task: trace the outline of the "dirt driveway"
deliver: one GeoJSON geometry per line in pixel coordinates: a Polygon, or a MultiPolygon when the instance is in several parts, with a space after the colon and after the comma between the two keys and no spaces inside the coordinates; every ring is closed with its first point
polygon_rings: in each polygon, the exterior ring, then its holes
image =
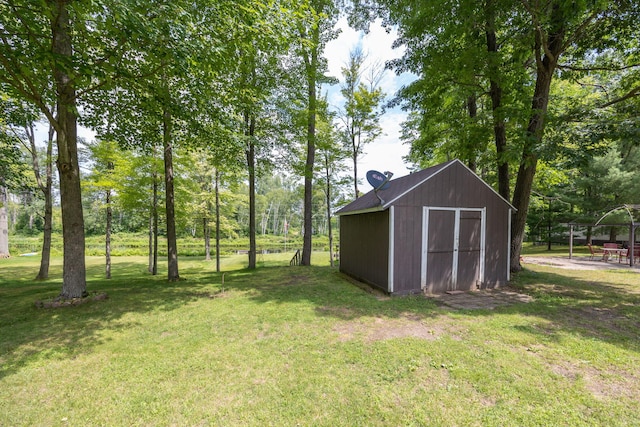
{"type": "Polygon", "coordinates": [[[616,260],[612,261],[604,261],[597,259],[593,260],[589,260],[589,257],[574,257],[570,260],[568,256],[563,257],[559,256],[540,257],[530,256],[523,256],[522,265],[531,264],[543,265],[558,268],[577,270],[628,270],[640,273],[640,266],[636,265],[632,268],[628,264],[620,263],[616,260]]]}

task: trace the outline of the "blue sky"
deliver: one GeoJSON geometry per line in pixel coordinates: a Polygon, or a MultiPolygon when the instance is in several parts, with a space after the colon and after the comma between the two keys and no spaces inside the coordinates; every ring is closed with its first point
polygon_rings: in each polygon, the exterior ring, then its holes
{"type": "MultiPolygon", "coordinates": [[[[387,33],[378,21],[372,24],[367,34],[349,28],[345,18],[341,18],[337,25],[341,32],[338,38],[328,43],[325,50],[331,76],[342,79],[341,69],[348,61],[350,51],[359,45],[367,56],[367,63],[374,63],[379,62],[383,64],[387,61],[402,56],[403,49],[393,49],[392,45],[396,37],[395,32],[387,33]]],[[[358,164],[359,178],[362,184],[360,187],[363,192],[368,192],[371,188],[364,178],[367,170],[390,171],[394,173],[394,178],[407,175],[409,170],[402,158],[409,152],[409,147],[400,142],[400,126],[407,114],[398,108],[387,110],[381,118],[380,124],[383,129],[383,135],[377,140],[365,147],[365,153],[359,160],[358,164]]],[[[393,97],[398,90],[414,78],[408,74],[397,76],[393,71],[387,70],[381,82],[381,86],[388,98],[393,97]]],[[[341,107],[345,101],[339,91],[339,84],[327,89],[330,106],[336,108],[341,107]]]]}

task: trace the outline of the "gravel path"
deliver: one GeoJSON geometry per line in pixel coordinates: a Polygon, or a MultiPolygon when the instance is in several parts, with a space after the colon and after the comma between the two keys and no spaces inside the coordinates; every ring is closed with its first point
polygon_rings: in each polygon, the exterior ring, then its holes
{"type": "Polygon", "coordinates": [[[544,257],[524,256],[522,262],[526,267],[526,264],[531,264],[544,265],[558,268],[578,270],[600,270],[623,269],[638,272],[640,273],[640,266],[636,265],[632,268],[627,264],[620,263],[616,260],[607,262],[599,259],[589,260],[589,257],[574,257],[570,260],[568,256],[565,257],[555,256],[544,257]]]}

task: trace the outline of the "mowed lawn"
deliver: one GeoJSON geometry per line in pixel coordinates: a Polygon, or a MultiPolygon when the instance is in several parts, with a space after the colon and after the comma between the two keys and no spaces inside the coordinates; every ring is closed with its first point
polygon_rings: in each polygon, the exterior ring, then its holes
{"type": "MultiPolygon", "coordinates": [[[[224,278],[215,271],[215,262],[180,258],[181,282],[167,283],[165,275],[149,276],[143,256],[114,258],[112,280],[103,279],[103,258],[88,258],[88,291],[108,293],[108,299],[73,307],[50,309],[36,308],[35,301],[55,297],[60,290],[61,262],[55,258],[49,282],[33,282],[38,266],[38,258],[0,259],[0,426],[268,425],[279,426],[494,426],[547,426],[640,425],[640,274],[629,271],[571,271],[531,265],[514,279],[515,289],[533,296],[536,301],[488,310],[454,311],[421,296],[389,298],[361,289],[328,266],[288,267],[289,255],[260,256],[261,267],[252,272],[242,269],[245,256],[223,259],[224,278]]],[[[326,255],[317,254],[313,262],[326,263],[326,255]]]]}

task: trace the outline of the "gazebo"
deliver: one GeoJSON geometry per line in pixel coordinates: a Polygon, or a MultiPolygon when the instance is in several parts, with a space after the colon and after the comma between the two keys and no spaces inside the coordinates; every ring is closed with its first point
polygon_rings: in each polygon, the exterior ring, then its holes
{"type": "MultiPolygon", "coordinates": [[[[633,255],[640,246],[640,243],[636,242],[636,228],[640,226],[640,222],[635,221],[632,211],[636,211],[640,212],[640,204],[626,204],[610,210],[606,213],[596,222],[592,224],[588,223],[567,223],[570,229],[569,248],[569,258],[573,258],[574,227],[596,227],[600,226],[617,227],[629,227],[629,239],[628,248],[631,254],[633,255]],[[602,221],[612,213],[624,210],[629,215],[630,221],[625,223],[609,223],[603,224],[602,221]]],[[[630,267],[634,267],[634,255],[629,258],[630,267]]]]}

